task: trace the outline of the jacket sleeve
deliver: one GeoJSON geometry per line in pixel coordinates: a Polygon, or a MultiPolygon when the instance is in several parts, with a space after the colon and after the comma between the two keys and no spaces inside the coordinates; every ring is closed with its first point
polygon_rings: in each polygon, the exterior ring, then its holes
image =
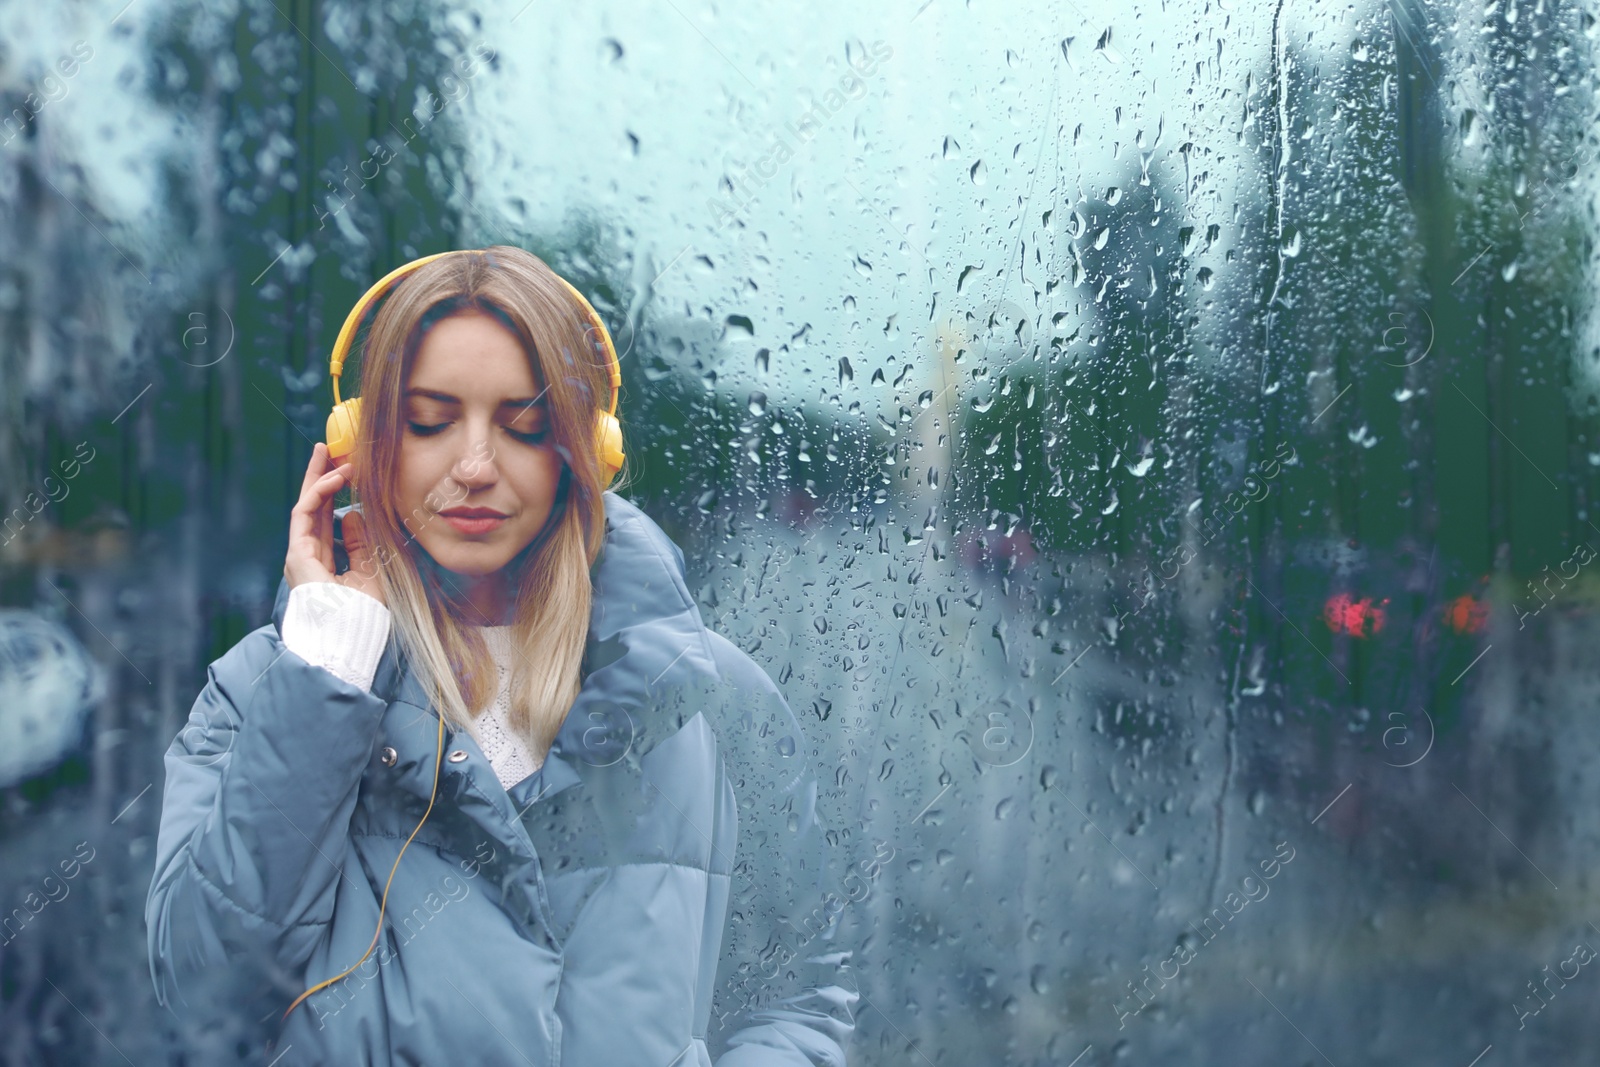
{"type": "Polygon", "coordinates": [[[385,702],[288,650],[273,624],[252,632],[208,668],[208,678],[184,728],[165,753],[166,777],[154,872],[146,903],[148,950],[157,999],[165,1006],[211,1004],[243,964],[297,980],[331,921],[338,880],[347,876],[348,829],[360,780],[370,758],[385,702]]]}
{"type": "Polygon", "coordinates": [[[842,1067],[854,1023],[852,1008],[858,998],[850,972],[851,951],[842,932],[851,925],[844,912],[851,885],[827,843],[817,810],[818,788],[801,727],[772,681],[749,657],[715,633],[710,634],[720,670],[737,695],[720,717],[718,734],[737,803],[738,837],[731,896],[710,1031],[727,1043],[715,1067],[842,1067]]]}

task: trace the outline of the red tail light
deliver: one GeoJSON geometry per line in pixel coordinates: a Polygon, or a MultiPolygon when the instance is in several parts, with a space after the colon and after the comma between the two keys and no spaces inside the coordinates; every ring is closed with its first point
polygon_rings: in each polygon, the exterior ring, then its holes
{"type": "Polygon", "coordinates": [[[1326,623],[1333,632],[1360,638],[1373,637],[1384,627],[1386,613],[1382,605],[1388,604],[1388,597],[1375,604],[1371,598],[1356,599],[1345,593],[1339,593],[1329,598],[1325,605],[1324,616],[1326,623]]]}

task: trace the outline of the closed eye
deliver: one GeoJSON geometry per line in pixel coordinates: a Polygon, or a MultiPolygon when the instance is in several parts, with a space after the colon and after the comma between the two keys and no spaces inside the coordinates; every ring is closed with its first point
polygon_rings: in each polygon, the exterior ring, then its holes
{"type": "MultiPolygon", "coordinates": [[[[426,424],[414,422],[409,422],[408,427],[413,434],[420,437],[426,437],[436,435],[449,427],[453,423],[446,421],[434,424],[426,424]]],[[[507,427],[503,427],[509,434],[522,443],[533,445],[541,443],[548,435],[548,429],[536,431],[520,431],[507,427]]]]}
{"type": "Polygon", "coordinates": [[[424,424],[413,422],[408,423],[409,428],[415,435],[424,437],[433,435],[439,433],[450,425],[449,421],[435,424],[424,424]]]}

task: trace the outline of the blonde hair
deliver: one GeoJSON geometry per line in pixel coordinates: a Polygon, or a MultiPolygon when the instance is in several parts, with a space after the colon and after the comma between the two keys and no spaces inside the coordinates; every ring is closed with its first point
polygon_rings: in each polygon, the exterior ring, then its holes
{"type": "Polygon", "coordinates": [[[548,407],[551,437],[564,462],[552,514],[538,536],[505,566],[515,584],[509,722],[542,760],[578,694],[591,607],[590,573],[604,538],[603,484],[595,431],[596,412],[610,400],[609,367],[586,314],[556,274],[535,255],[507,245],[483,250],[449,255],[417,269],[394,288],[375,316],[363,352],[361,379],[362,414],[354,456],[365,528],[401,648],[430,699],[448,720],[465,727],[496,698],[499,671],[485,641],[405,523],[419,530],[433,514],[400,515],[398,489],[405,386],[428,329],[456,314],[488,314],[520,340],[548,407]]]}

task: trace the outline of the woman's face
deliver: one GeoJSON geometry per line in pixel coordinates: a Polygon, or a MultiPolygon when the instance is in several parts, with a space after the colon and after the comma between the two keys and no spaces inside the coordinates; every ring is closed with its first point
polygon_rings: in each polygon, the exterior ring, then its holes
{"type": "Polygon", "coordinates": [[[448,570],[466,576],[485,576],[500,570],[538,535],[550,518],[562,468],[540,384],[518,339],[495,319],[471,311],[443,319],[431,328],[418,351],[402,399],[403,426],[398,476],[399,504],[405,525],[434,560],[448,570]]]}

